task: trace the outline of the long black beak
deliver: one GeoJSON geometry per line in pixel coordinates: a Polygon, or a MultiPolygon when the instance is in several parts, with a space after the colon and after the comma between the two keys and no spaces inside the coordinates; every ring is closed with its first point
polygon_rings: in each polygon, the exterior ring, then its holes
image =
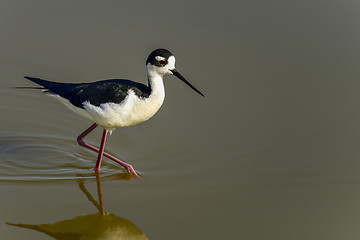
{"type": "Polygon", "coordinates": [[[173,74],[185,83],[195,91],[204,97],[204,94],[203,94],[197,89],[186,80],[176,69],[171,69],[173,70],[170,70],[173,74]]]}

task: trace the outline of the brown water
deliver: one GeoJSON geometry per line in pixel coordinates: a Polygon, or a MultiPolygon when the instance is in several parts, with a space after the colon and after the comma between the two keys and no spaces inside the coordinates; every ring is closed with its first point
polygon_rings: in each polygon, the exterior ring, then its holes
{"type": "MultiPolygon", "coordinates": [[[[358,239],[360,235],[360,95],[360,33],[359,29],[360,3],[356,1],[172,1],[121,2],[121,1],[0,1],[0,4],[0,207],[0,239],[167,239],[300,239],[358,239]],[[203,98],[172,76],[165,76],[166,100],[160,111],[149,121],[140,125],[116,130],[108,139],[106,150],[133,165],[142,175],[142,179],[131,179],[121,167],[105,158],[100,178],[92,171],[97,155],[77,145],[76,138],[91,123],[68,110],[61,104],[35,90],[14,89],[13,86],[34,86],[22,77],[27,75],[63,82],[82,82],[113,78],[126,78],[146,83],[145,60],[150,51],[159,47],[167,48],[177,56],[177,69],[207,97],[203,98]]],[[[98,129],[86,139],[98,146],[102,129],[98,129]]]]}

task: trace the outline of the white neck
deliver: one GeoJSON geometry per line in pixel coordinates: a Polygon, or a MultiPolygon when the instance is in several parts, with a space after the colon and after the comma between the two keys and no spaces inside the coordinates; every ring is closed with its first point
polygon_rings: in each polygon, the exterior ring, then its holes
{"type": "Polygon", "coordinates": [[[151,95],[160,95],[164,97],[165,95],[165,91],[163,81],[163,75],[158,73],[159,72],[155,71],[154,66],[151,66],[149,63],[147,66],[147,73],[149,84],[151,88],[151,95]]]}

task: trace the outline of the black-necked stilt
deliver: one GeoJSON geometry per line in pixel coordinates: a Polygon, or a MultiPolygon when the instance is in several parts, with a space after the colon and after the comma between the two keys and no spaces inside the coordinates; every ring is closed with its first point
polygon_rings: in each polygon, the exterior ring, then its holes
{"type": "Polygon", "coordinates": [[[95,123],[78,136],[77,140],[80,145],[99,153],[95,167],[95,170],[100,170],[101,161],[103,155],[120,164],[132,174],[137,176],[137,174],[131,165],[120,160],[111,155],[104,152],[104,148],[108,131],[111,131],[118,127],[124,127],[138,124],[147,120],[153,116],[160,108],[164,100],[165,94],[163,80],[163,76],[167,74],[173,74],[202,96],[205,96],[187,81],[175,68],[175,57],[171,52],[165,49],[158,49],[151,52],[146,62],[146,67],[148,79],[148,85],[122,79],[116,79],[106,80],[88,83],[62,83],[43,80],[38,78],[26,77],[25,78],[41,85],[44,92],[56,98],[78,114],[95,123]],[[84,142],[84,138],[99,125],[104,128],[102,136],[102,140],[99,149],[84,142]]]}

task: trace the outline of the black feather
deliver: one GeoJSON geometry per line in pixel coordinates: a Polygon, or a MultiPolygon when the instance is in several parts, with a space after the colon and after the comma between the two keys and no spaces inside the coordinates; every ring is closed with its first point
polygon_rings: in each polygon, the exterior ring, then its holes
{"type": "Polygon", "coordinates": [[[49,90],[51,92],[69,100],[71,104],[77,107],[84,108],[82,104],[87,101],[96,106],[100,106],[100,104],[109,102],[116,103],[121,103],[125,99],[128,94],[129,90],[132,90],[138,97],[145,98],[149,96],[151,92],[151,88],[143,84],[134,82],[129,80],[121,79],[116,79],[104,80],[95,82],[87,83],[62,83],[49,81],[31,77],[25,77],[25,78],[38,84],[49,90]]]}

